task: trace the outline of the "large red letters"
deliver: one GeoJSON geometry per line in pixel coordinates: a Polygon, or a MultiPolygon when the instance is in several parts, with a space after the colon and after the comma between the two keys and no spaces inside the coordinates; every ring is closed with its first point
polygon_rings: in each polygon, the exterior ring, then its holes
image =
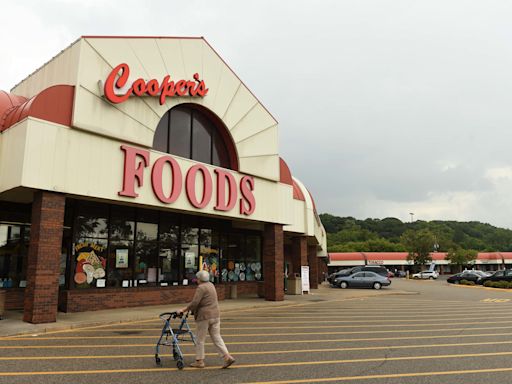
{"type": "Polygon", "coordinates": [[[138,197],[138,195],[135,191],[135,182],[139,188],[143,186],[143,169],[149,165],[149,151],[130,147],[123,144],[120,149],[124,151],[125,155],[123,178],[123,187],[122,191],[118,192],[118,195],[129,197],[138,197]],[[138,156],[139,158],[138,164],[136,164],[138,156]]]}
{"type": "MultiPolygon", "coordinates": [[[[178,162],[171,155],[164,155],[157,158],[151,168],[151,183],[154,195],[161,203],[171,204],[177,201],[184,189],[189,202],[193,207],[201,209],[206,207],[211,203],[213,192],[213,179],[211,170],[203,164],[196,164],[188,169],[184,181],[183,172],[178,162]],[[196,188],[198,176],[202,178],[202,191],[199,197],[196,188]],[[164,191],[164,175],[172,182],[169,190],[164,191]]],[[[227,170],[216,168],[212,171],[215,175],[216,199],[213,210],[228,212],[234,208],[240,195],[239,210],[240,214],[248,216],[255,212],[256,204],[254,193],[255,183],[252,176],[243,176],[238,184],[233,174],[227,170]]],[[[122,190],[117,195],[134,198],[139,196],[135,189],[142,187],[144,182],[144,170],[150,166],[150,151],[131,147],[123,144],[120,149],[124,152],[124,165],[122,190]]]]}
{"type": "Polygon", "coordinates": [[[141,78],[136,79],[124,93],[121,93],[121,89],[128,85],[130,70],[128,64],[122,63],[115,67],[108,76],[102,89],[107,100],[114,104],[122,103],[128,99],[131,95],[140,96],[148,95],[153,96],[160,95],[159,101],[161,105],[165,105],[166,97],[179,96],[192,96],[205,97],[209,90],[204,81],[199,79],[199,74],[195,73],[193,76],[194,80],[186,80],[172,81],[170,76],[166,75],[160,84],[155,78],[147,81],[141,78]]]}

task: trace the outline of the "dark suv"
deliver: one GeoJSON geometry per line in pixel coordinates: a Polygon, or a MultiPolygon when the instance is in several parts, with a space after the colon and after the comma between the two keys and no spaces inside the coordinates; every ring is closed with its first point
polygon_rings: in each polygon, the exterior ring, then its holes
{"type": "Polygon", "coordinates": [[[328,277],[328,281],[333,284],[335,279],[339,277],[348,276],[361,271],[369,271],[374,272],[385,277],[389,277],[389,271],[385,267],[381,266],[365,265],[367,266],[359,266],[347,269],[344,269],[332,274],[328,277]]]}

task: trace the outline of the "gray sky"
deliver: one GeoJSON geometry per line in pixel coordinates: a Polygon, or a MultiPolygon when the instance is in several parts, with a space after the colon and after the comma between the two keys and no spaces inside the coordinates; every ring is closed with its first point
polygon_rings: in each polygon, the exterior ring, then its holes
{"type": "Polygon", "coordinates": [[[280,122],[280,151],[295,176],[302,180],[314,195],[319,211],[362,218],[391,216],[409,221],[409,212],[414,212],[416,219],[478,220],[512,229],[512,1],[435,0],[239,1],[125,1],[18,0],[2,2],[0,6],[0,30],[3,48],[0,63],[0,89],[7,90],[82,35],[141,35],[204,36],[280,122]]]}

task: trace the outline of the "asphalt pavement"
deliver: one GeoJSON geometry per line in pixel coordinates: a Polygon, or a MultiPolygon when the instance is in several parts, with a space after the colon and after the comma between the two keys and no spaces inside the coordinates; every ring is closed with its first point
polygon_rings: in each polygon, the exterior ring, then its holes
{"type": "MultiPolygon", "coordinates": [[[[344,289],[324,288],[303,299],[285,302],[278,306],[273,305],[227,311],[222,314],[222,334],[230,351],[237,361],[230,369],[220,370],[222,362],[211,344],[207,345],[206,368],[178,370],[168,348],[162,358],[163,366],[156,366],[154,358],[154,347],[163,323],[158,319],[139,320],[131,322],[49,332],[42,334],[0,338],[0,383],[124,383],[317,383],[325,382],[394,384],[401,383],[510,383],[512,375],[512,292],[480,288],[469,288],[449,285],[444,281],[410,281],[395,279],[391,287],[378,292],[371,290],[358,290],[358,297],[347,297],[344,289]],[[418,294],[391,294],[406,291],[418,294]]],[[[194,361],[193,345],[183,342],[186,363],[194,361]]]]}

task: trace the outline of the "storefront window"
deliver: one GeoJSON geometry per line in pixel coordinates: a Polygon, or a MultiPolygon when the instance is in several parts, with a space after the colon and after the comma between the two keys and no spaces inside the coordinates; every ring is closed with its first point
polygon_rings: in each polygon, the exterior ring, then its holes
{"type": "MultiPolygon", "coordinates": [[[[139,209],[78,202],[75,208],[76,215],[74,221],[73,236],[67,234],[68,244],[73,240],[71,258],[71,287],[84,288],[162,286],[192,284],[196,281],[195,273],[202,268],[210,273],[210,281],[216,283],[221,282],[252,281],[261,279],[261,241],[259,236],[241,232],[231,232],[228,226],[220,230],[216,221],[210,221],[203,228],[197,218],[188,218],[173,214],[139,209]]],[[[26,232],[13,230],[12,236],[19,239],[26,232]]],[[[2,270],[13,268],[5,266],[5,259],[0,259],[2,270]]],[[[64,238],[62,257],[66,256],[64,238]]],[[[60,277],[65,278],[63,265],[60,277]]]]}
{"type": "Polygon", "coordinates": [[[226,130],[226,127],[219,127],[220,123],[215,121],[209,113],[187,105],[179,105],[168,111],[161,119],[155,132],[153,143],[153,148],[159,151],[165,152],[209,164],[216,165],[226,168],[232,168],[228,154],[229,152],[222,136],[217,130],[222,129],[226,130]]]}
{"type": "Polygon", "coordinates": [[[158,245],[156,241],[145,241],[143,242],[139,241],[136,243],[135,256],[135,278],[137,282],[137,285],[156,285],[158,274],[158,258],[157,253],[158,245]]]}
{"type": "Polygon", "coordinates": [[[246,269],[243,271],[245,276],[240,276],[240,280],[248,280],[246,281],[261,280],[262,278],[261,251],[261,236],[249,235],[246,240],[246,255],[244,267],[246,269]]]}
{"type": "Polygon", "coordinates": [[[132,285],[133,275],[133,269],[132,267],[134,258],[133,255],[133,241],[125,240],[114,240],[116,241],[111,241],[109,249],[110,249],[108,260],[108,265],[107,269],[108,273],[107,282],[109,287],[129,287],[132,285]]]}
{"type": "Polygon", "coordinates": [[[200,269],[208,271],[210,274],[210,281],[217,283],[220,281],[220,258],[219,235],[217,231],[210,229],[201,229],[200,234],[200,269]]]}
{"type": "Polygon", "coordinates": [[[0,224],[0,287],[5,288],[26,287],[26,266],[28,247],[28,242],[23,233],[25,228],[30,228],[20,225],[4,224],[0,224]]]}

